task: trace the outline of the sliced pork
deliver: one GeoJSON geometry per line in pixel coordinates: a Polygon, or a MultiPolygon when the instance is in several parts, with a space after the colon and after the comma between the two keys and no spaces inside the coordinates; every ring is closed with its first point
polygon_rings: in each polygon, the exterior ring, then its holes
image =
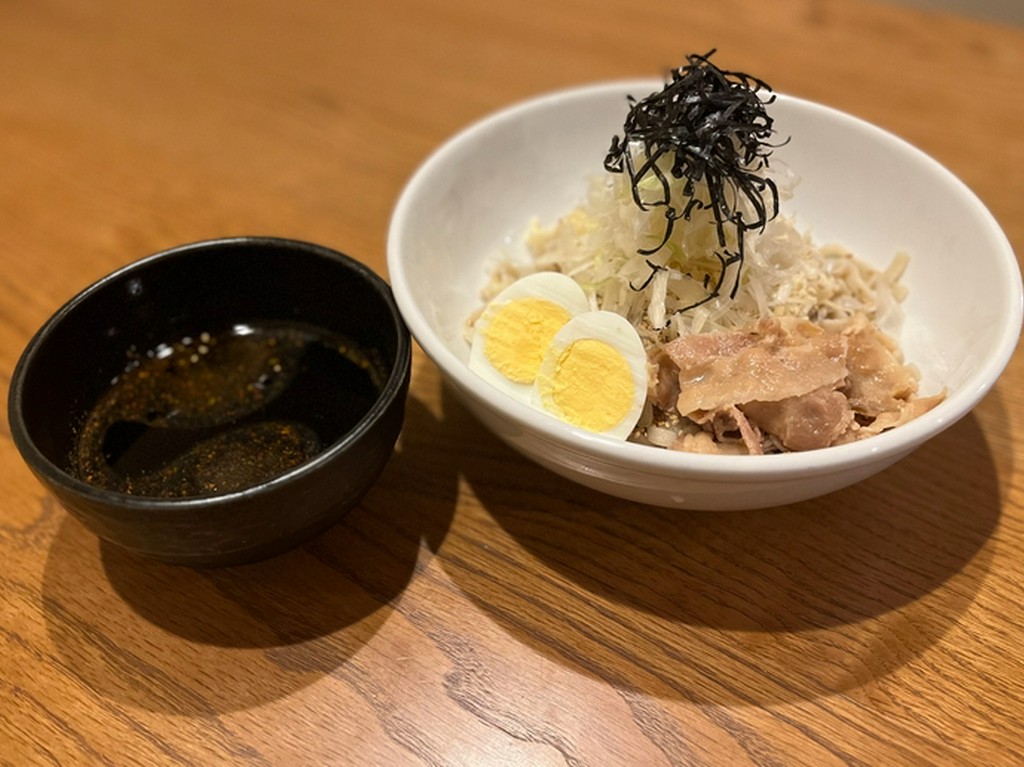
{"type": "Polygon", "coordinates": [[[677,402],[678,412],[683,415],[704,411],[718,411],[731,406],[752,401],[776,401],[805,394],[823,387],[841,385],[847,374],[846,363],[847,339],[840,334],[829,334],[810,322],[770,319],[758,323],[754,330],[745,334],[724,334],[730,338],[718,344],[703,343],[700,336],[682,337],[666,345],[665,351],[678,367],[680,392],[677,402]],[[703,359],[697,349],[710,351],[703,359]]]}
{"type": "Polygon", "coordinates": [[[742,410],[753,423],[763,430],[776,436],[786,449],[796,451],[823,448],[834,444],[854,423],[855,415],[846,396],[838,390],[824,387],[809,393],[773,402],[753,401],[742,405],[742,410]]]}
{"type": "Polygon", "coordinates": [[[824,327],[805,320],[778,318],[763,320],[747,331],[684,335],[665,345],[653,362],[651,397],[654,406],[691,425],[670,447],[695,452],[735,452],[738,448],[750,454],[776,450],[811,450],[866,437],[907,422],[937,405],[946,395],[916,399],[917,381],[914,369],[904,364],[898,345],[860,314],[849,320],[824,327]]]}
{"type": "Polygon", "coordinates": [[[902,355],[896,342],[886,335],[860,315],[842,332],[848,338],[848,351],[847,364],[850,373],[846,391],[853,409],[867,416],[876,417],[883,413],[901,409],[917,390],[917,381],[913,369],[903,363],[902,355]]]}

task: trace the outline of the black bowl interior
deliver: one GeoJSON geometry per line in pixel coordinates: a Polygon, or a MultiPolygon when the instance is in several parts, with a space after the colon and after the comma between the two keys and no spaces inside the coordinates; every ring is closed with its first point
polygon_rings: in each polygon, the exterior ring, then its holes
{"type": "Polygon", "coordinates": [[[75,429],[115,376],[124,371],[131,350],[141,353],[185,336],[220,332],[234,325],[284,321],[305,323],[344,335],[363,348],[376,350],[385,367],[386,384],[380,398],[394,397],[402,378],[395,366],[409,355],[409,339],[385,283],[362,264],[328,249],[311,244],[271,238],[238,238],[187,245],[144,259],[106,277],[71,300],[37,334],[23,356],[12,387],[12,424],[55,469],[66,472],[75,439],[75,429]]]}

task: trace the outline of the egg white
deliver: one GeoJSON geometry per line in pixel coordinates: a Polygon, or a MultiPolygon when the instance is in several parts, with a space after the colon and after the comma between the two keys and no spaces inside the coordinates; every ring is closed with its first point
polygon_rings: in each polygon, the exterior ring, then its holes
{"type": "MultiPolygon", "coordinates": [[[[626,439],[634,428],[641,414],[647,395],[647,358],[643,343],[635,327],[621,315],[607,311],[590,311],[576,316],[559,330],[547,351],[531,393],[531,404],[563,420],[569,420],[554,399],[552,383],[556,375],[565,375],[557,371],[564,352],[575,342],[586,339],[604,341],[610,348],[609,353],[618,354],[628,367],[632,386],[628,409],[617,422],[597,432],[618,439],[626,439]]],[[[571,383],[580,385],[584,393],[600,398],[602,380],[585,380],[571,383]]]]}
{"type": "Polygon", "coordinates": [[[543,299],[563,308],[571,318],[589,311],[590,307],[586,294],[577,282],[567,275],[556,272],[537,272],[521,278],[504,289],[487,305],[475,324],[469,361],[469,368],[496,387],[525,403],[531,403],[533,380],[523,383],[507,378],[488,358],[485,348],[492,322],[501,310],[513,302],[528,298],[543,299]]]}

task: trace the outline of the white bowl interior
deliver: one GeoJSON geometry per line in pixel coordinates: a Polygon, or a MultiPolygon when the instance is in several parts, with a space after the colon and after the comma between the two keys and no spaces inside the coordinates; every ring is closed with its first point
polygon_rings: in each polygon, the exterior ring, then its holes
{"type": "Polygon", "coordinates": [[[920,368],[924,395],[948,388],[948,401],[915,422],[867,441],[823,451],[756,458],[756,469],[748,457],[693,456],[634,445],[610,445],[536,415],[508,398],[493,393],[465,367],[469,349],[463,337],[464,320],[481,304],[480,291],[495,259],[523,256],[522,238],[532,218],[549,224],[583,200],[587,177],[603,173],[603,160],[613,135],[621,132],[629,93],[639,98],[661,88],[657,80],[601,84],[547,95],[498,113],[466,129],[431,156],[409,182],[395,208],[388,244],[389,270],[397,301],[415,337],[461,392],[476,400],[476,412],[493,407],[526,430],[539,429],[547,438],[611,461],[617,456],[634,468],[649,467],[661,472],[795,472],[832,471],[887,452],[897,457],[968,412],[995,381],[1015,348],[1021,325],[1021,276],[1010,244],[984,205],[958,179],[932,159],[891,134],[841,112],[781,94],[770,108],[780,138],[791,138],[772,155],[800,179],[781,209],[820,243],[839,242],[875,266],[885,266],[898,251],[912,257],[903,281],[910,288],[901,340],[906,358],[920,368]]]}

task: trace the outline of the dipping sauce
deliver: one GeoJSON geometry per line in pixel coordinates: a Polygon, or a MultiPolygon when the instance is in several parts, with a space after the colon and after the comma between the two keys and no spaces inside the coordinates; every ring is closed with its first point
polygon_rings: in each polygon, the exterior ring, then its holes
{"type": "Polygon", "coordinates": [[[132,351],[123,374],[118,375],[85,417],[70,457],[71,469],[82,480],[99,487],[128,494],[155,497],[199,496],[241,490],[277,476],[316,456],[351,430],[377,400],[385,380],[384,367],[375,351],[361,349],[347,339],[309,324],[241,324],[214,335],[206,332],[165,343],[142,354],[132,351]]]}

